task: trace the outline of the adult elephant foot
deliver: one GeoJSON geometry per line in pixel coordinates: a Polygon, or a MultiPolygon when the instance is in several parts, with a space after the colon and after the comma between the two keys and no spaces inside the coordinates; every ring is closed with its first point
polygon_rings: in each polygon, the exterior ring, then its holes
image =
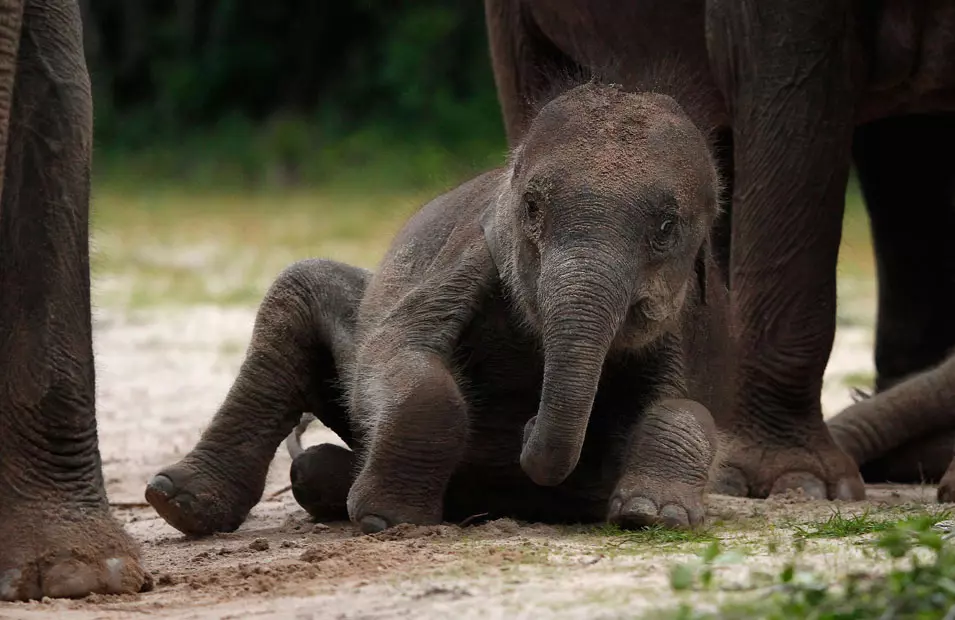
{"type": "Polygon", "coordinates": [[[145,493],[145,498],[165,521],[182,533],[192,536],[204,536],[219,532],[230,532],[236,530],[244,521],[250,511],[260,499],[264,486],[264,475],[255,479],[244,479],[231,477],[226,468],[215,466],[215,458],[204,460],[199,450],[191,453],[178,463],[162,470],[149,481],[145,493]]]}
{"type": "Polygon", "coordinates": [[[762,498],[791,491],[802,491],[808,498],[819,499],[861,500],[865,498],[865,488],[857,465],[853,459],[837,446],[820,416],[819,421],[798,429],[798,433],[784,433],[777,429],[751,428],[737,430],[711,490],[716,493],[757,498],[762,498]]]}
{"type": "Polygon", "coordinates": [[[38,599],[45,597],[82,597],[92,593],[109,594],[134,593],[151,589],[152,580],[142,567],[137,546],[110,515],[107,506],[49,505],[18,505],[11,510],[0,510],[0,538],[3,542],[0,554],[0,601],[16,601],[38,599]]]}

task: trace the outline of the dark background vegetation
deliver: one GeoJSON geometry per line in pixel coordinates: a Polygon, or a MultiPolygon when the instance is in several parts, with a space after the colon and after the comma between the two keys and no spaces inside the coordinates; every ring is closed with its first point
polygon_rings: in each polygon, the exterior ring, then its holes
{"type": "Polygon", "coordinates": [[[505,142],[490,68],[482,3],[477,0],[350,0],[343,2],[312,0],[82,0],[87,56],[94,86],[97,141],[96,168],[98,176],[131,182],[148,174],[151,180],[193,184],[286,185],[321,184],[369,175],[387,177],[388,184],[433,185],[436,176],[456,175],[499,159],[505,142]]]}

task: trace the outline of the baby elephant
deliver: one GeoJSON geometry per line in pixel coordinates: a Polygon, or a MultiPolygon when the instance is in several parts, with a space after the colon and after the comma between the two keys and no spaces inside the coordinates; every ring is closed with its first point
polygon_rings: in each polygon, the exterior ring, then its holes
{"type": "Polygon", "coordinates": [[[190,454],[151,479],[145,497],[170,524],[189,535],[235,530],[261,497],[268,467],[277,448],[308,411],[341,437],[349,449],[329,444],[312,447],[294,459],[292,476],[296,498],[319,520],[348,517],[369,534],[401,523],[428,524],[480,514],[549,522],[609,521],[626,527],[662,523],[680,528],[700,524],[704,517],[704,493],[717,450],[716,426],[707,407],[728,407],[721,394],[730,366],[719,359],[729,341],[725,283],[711,262],[709,231],[718,211],[718,179],[707,141],[672,98],[589,83],[564,92],[543,107],[505,167],[481,175],[427,204],[406,224],[374,273],[326,260],[304,260],[282,272],[259,308],[248,354],[226,400],[190,454]]]}

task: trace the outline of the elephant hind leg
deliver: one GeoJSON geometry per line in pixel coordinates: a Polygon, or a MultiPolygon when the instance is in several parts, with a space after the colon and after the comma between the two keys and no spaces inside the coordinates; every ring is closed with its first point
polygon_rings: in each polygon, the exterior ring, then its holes
{"type": "Polygon", "coordinates": [[[862,399],[828,421],[828,426],[838,445],[858,463],[866,481],[921,482],[933,482],[939,479],[952,459],[952,439],[955,432],[955,355],[937,366],[908,378],[868,398],[862,399]]]}
{"type": "Polygon", "coordinates": [[[192,536],[237,529],[260,498],[275,450],[300,421],[303,412],[309,411],[350,445],[354,443],[342,399],[342,371],[351,364],[354,354],[354,333],[357,311],[369,277],[368,271],[330,261],[306,259],[287,268],[273,284],[259,308],[250,346],[237,378],[197,445],[178,463],[162,470],[147,484],[146,498],[162,517],[174,527],[192,536]]]}

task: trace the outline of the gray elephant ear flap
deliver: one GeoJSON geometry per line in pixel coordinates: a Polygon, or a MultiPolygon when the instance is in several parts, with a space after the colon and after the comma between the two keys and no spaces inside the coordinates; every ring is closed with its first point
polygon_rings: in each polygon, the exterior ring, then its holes
{"type": "Polygon", "coordinates": [[[498,235],[496,231],[497,221],[495,205],[493,204],[485,209],[480,218],[480,225],[483,231],[485,242],[492,260],[499,272],[501,267],[504,256],[498,240],[498,235]]]}

